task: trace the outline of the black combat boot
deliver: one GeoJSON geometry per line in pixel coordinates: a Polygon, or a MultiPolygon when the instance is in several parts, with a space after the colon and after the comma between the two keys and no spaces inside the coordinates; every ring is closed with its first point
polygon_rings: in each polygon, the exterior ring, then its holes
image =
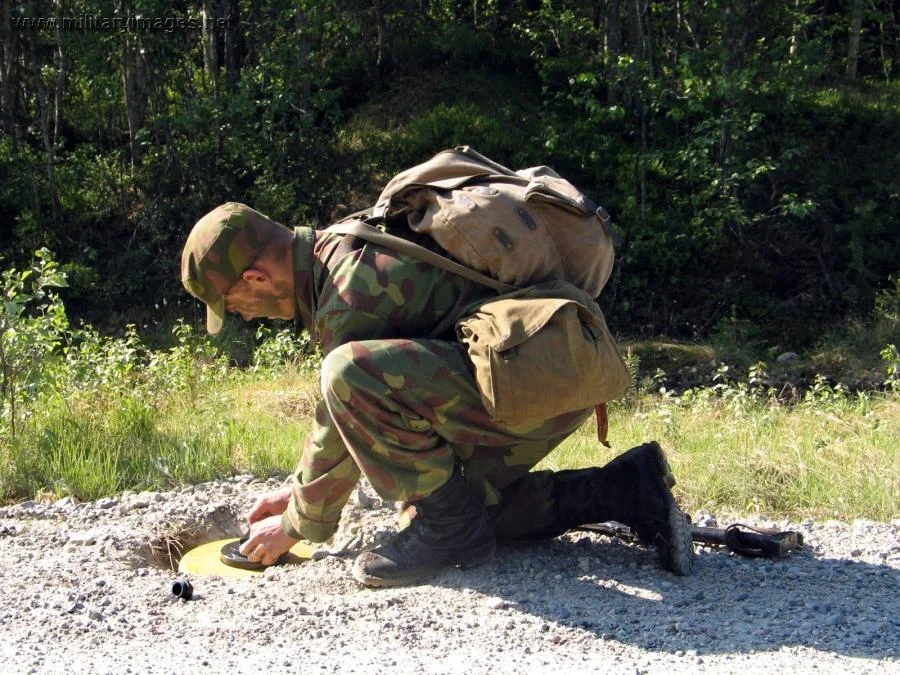
{"type": "Polygon", "coordinates": [[[553,474],[553,494],[556,506],[554,527],[559,535],[566,530],[580,525],[610,521],[616,521],[628,526],[645,543],[656,547],[661,567],[678,575],[687,576],[693,572],[694,558],[690,518],[679,509],[671,492],[675,481],[661,448],[656,442],[650,442],[627,451],[601,468],[557,472],[553,474]]]}
{"type": "Polygon", "coordinates": [[[409,526],[383,545],[358,555],[352,573],[356,580],[368,586],[397,586],[415,583],[453,566],[464,568],[472,567],[487,561],[493,556],[496,546],[495,534],[483,503],[472,491],[457,467],[448,482],[437,491],[415,503],[416,513],[409,526]]]}

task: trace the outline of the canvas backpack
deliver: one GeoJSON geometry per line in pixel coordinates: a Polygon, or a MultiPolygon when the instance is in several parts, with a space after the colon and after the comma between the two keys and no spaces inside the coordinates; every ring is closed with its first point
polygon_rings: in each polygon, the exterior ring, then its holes
{"type": "MultiPolygon", "coordinates": [[[[356,235],[395,249],[498,290],[502,296],[490,299],[457,324],[457,334],[467,347],[485,405],[494,419],[511,425],[525,424],[619,398],[631,380],[594,298],[599,295],[611,274],[614,258],[610,215],[545,165],[515,172],[464,146],[438,153],[428,161],[401,172],[387,184],[373,208],[350,216],[327,231],[356,235]],[[449,257],[390,234],[399,227],[430,236],[449,257]]],[[[598,432],[605,443],[605,408],[598,407],[598,432]]]]}
{"type": "Polygon", "coordinates": [[[427,234],[462,264],[496,279],[518,287],[559,279],[566,280],[595,297],[599,296],[611,273],[615,258],[609,214],[546,165],[513,171],[487,158],[465,145],[436,154],[430,160],[397,174],[384,188],[372,212],[373,219],[395,221],[404,216],[411,231],[427,234]]]}

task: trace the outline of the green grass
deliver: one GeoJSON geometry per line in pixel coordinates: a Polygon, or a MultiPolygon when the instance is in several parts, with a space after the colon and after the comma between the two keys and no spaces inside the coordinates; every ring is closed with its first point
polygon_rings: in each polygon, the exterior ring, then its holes
{"type": "MultiPolygon", "coordinates": [[[[247,374],[217,383],[224,391],[211,386],[205,392],[182,393],[151,405],[119,396],[92,397],[90,401],[52,400],[30,420],[25,432],[13,443],[0,444],[0,494],[8,501],[40,494],[48,498],[72,494],[85,501],[128,489],[168,488],[247,472],[262,476],[287,473],[296,465],[311,418],[309,377],[304,376],[297,395],[287,396],[274,393],[268,374],[247,374]]],[[[277,386],[297,392],[296,376],[279,378],[277,386]]]]}
{"type": "MultiPolygon", "coordinates": [[[[684,508],[737,513],[758,512],[769,517],[818,517],[890,519],[900,516],[900,396],[893,394],[850,395],[824,387],[802,403],[790,407],[777,404],[738,385],[693,391],[680,397],[645,393],[610,408],[612,450],[599,446],[592,420],[543,461],[540,468],[571,468],[602,464],[628,448],[654,438],[664,446],[678,480],[677,494],[684,508]]],[[[262,475],[287,475],[298,461],[318,394],[318,378],[314,370],[233,372],[206,381],[201,390],[180,390],[150,404],[121,393],[96,394],[83,399],[53,400],[31,418],[17,443],[0,445],[0,490],[8,502],[38,494],[50,499],[70,494],[86,500],[128,489],[164,488],[246,472],[262,475]]]]}
{"type": "Polygon", "coordinates": [[[756,512],[771,517],[816,517],[890,519],[900,516],[900,399],[880,395],[861,401],[851,399],[789,407],[748,400],[740,403],[717,398],[702,402],[646,396],[631,405],[614,407],[610,415],[612,450],[602,449],[595,440],[593,425],[587,425],[542,463],[541,468],[581,467],[604,462],[625,449],[648,440],[658,440],[665,449],[677,479],[676,493],[683,507],[691,511],[702,509],[714,512],[756,512]]]}

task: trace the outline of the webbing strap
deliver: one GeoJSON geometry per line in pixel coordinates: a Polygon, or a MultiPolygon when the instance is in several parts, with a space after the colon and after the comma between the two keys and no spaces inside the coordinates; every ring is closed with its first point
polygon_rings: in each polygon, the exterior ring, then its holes
{"type": "Polygon", "coordinates": [[[597,427],[598,439],[601,445],[608,448],[612,447],[608,441],[608,432],[609,428],[607,403],[600,403],[595,406],[595,412],[597,420],[597,427]]]}
{"type": "Polygon", "coordinates": [[[329,227],[324,231],[339,234],[350,234],[404,253],[455,274],[503,293],[515,291],[518,287],[497,280],[464,266],[415,243],[388,233],[358,220],[347,220],[329,227]]]}

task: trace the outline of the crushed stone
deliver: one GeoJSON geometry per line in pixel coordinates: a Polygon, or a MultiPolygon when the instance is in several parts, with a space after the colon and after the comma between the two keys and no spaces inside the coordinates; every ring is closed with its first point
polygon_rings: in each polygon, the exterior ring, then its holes
{"type": "MultiPolygon", "coordinates": [[[[205,541],[239,535],[245,527],[243,516],[256,498],[282,482],[238,476],[164,492],[127,492],[84,504],[68,497],[49,504],[30,501],[0,509],[0,567],[6,591],[0,600],[0,657],[4,673],[254,673],[286,670],[307,673],[614,673],[900,673],[900,522],[775,522],[750,517],[741,522],[801,531],[807,548],[780,561],[744,559],[717,548],[699,547],[695,575],[684,579],[659,570],[652,549],[597,533],[574,531],[552,541],[502,545],[491,562],[470,571],[451,570],[417,587],[366,590],[348,574],[355,555],[395,532],[397,514],[365,485],[354,493],[335,538],[319,546],[314,559],[300,565],[275,567],[249,580],[191,576],[195,594],[189,602],[174,597],[170,588],[179,575],[168,568],[186,550],[205,541]]],[[[693,521],[727,526],[727,516],[702,512],[693,521]]]]}

